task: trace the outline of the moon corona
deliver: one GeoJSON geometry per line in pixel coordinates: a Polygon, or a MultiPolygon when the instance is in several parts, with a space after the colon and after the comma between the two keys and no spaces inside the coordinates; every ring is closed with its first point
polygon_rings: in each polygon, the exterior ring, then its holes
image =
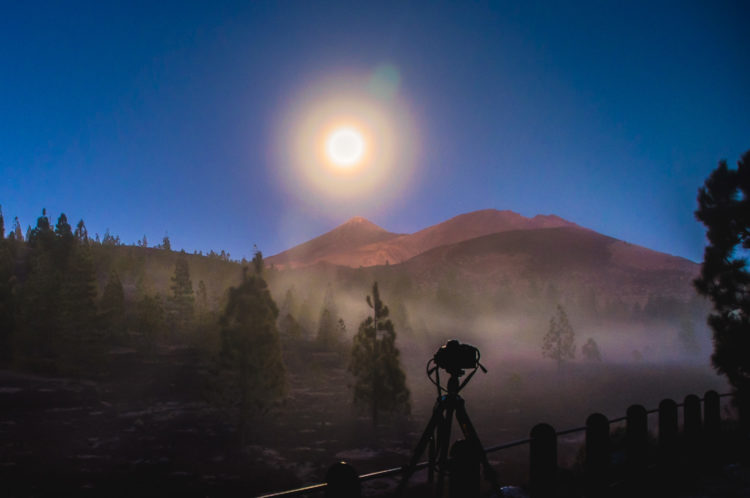
{"type": "Polygon", "coordinates": [[[322,81],[308,87],[291,99],[285,112],[280,114],[277,138],[274,148],[278,154],[275,168],[279,178],[293,200],[308,209],[338,217],[343,213],[371,213],[394,206],[395,202],[414,182],[417,159],[417,133],[407,104],[394,95],[371,92],[365,80],[354,77],[322,81]]]}

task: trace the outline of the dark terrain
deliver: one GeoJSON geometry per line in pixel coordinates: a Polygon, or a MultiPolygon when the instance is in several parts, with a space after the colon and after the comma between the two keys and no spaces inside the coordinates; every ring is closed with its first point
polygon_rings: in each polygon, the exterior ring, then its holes
{"type": "MultiPolygon", "coordinates": [[[[291,387],[285,403],[261,416],[243,448],[239,441],[232,409],[221,409],[211,403],[211,374],[196,352],[188,348],[164,349],[147,360],[129,353],[111,354],[109,376],[98,381],[52,378],[7,371],[0,372],[0,476],[6,496],[51,496],[55,495],[108,496],[159,495],[216,496],[253,495],[322,481],[327,467],[340,458],[352,462],[361,474],[404,464],[429,417],[435,393],[424,376],[422,352],[405,350],[407,374],[412,391],[413,415],[409,421],[387,420],[376,432],[367,418],[351,408],[348,376],[341,355],[300,348],[286,353],[291,387]]],[[[493,361],[488,352],[488,375],[478,374],[463,393],[468,409],[485,447],[525,437],[533,424],[546,420],[559,429],[582,425],[587,414],[598,410],[612,417],[623,415],[629,403],[639,402],[650,408],[669,395],[680,401],[685,394],[723,388],[721,380],[708,374],[705,368],[575,364],[561,381],[550,362],[493,361]],[[507,383],[510,372],[521,372],[522,386],[507,383]]],[[[489,455],[506,485],[526,482],[526,447],[489,455]]],[[[583,434],[561,437],[560,460],[563,465],[575,465],[583,434]]],[[[394,480],[369,481],[366,494],[375,496],[393,488],[394,480]]],[[[414,483],[425,477],[417,474],[414,483]]]]}

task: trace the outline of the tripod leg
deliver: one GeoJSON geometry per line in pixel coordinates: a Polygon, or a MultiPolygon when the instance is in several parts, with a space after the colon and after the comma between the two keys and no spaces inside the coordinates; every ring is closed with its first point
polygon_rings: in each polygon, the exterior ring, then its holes
{"type": "MultiPolygon", "coordinates": [[[[428,444],[432,446],[435,435],[435,431],[442,425],[443,411],[443,403],[439,399],[435,405],[431,418],[415,448],[414,452],[410,461],[404,472],[402,479],[397,489],[397,496],[401,496],[403,491],[406,487],[408,481],[414,473],[417,465],[428,444]]],[[[435,464],[433,451],[429,458],[429,465],[431,472],[435,464]]]]}
{"type": "Polygon", "coordinates": [[[442,498],[444,486],[444,481],[447,464],[448,452],[450,443],[451,425],[454,412],[454,399],[451,395],[446,398],[445,416],[443,418],[442,423],[438,428],[438,440],[437,444],[438,454],[438,480],[435,497],[442,498]]]}
{"type": "Polygon", "coordinates": [[[497,478],[497,474],[494,469],[490,466],[487,456],[465,408],[465,403],[463,399],[459,399],[456,408],[456,417],[466,440],[471,442],[479,453],[485,477],[491,484],[496,491],[500,493],[500,487],[497,478]]]}

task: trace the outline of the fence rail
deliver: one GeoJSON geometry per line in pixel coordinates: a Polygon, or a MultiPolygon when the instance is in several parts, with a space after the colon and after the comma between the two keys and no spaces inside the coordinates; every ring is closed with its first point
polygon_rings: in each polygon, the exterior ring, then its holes
{"type": "MultiPolygon", "coordinates": [[[[529,490],[532,497],[544,497],[553,495],[557,468],[557,437],[585,432],[586,455],[584,469],[588,494],[592,496],[604,496],[606,488],[612,484],[606,478],[612,452],[610,425],[626,421],[625,450],[628,475],[637,475],[645,471],[648,449],[648,415],[659,414],[658,427],[658,443],[661,459],[668,464],[678,458],[678,409],[683,408],[683,436],[685,443],[684,450],[690,455],[696,455],[703,447],[713,445],[720,434],[720,399],[733,395],[729,393],[718,394],[714,391],[707,391],[702,399],[695,395],[687,395],[681,404],[669,399],[662,400],[658,408],[647,410],[642,405],[630,405],[625,416],[610,419],[599,413],[588,415],[586,425],[557,431],[548,424],[537,424],[530,430],[530,437],[483,448],[486,454],[529,444],[529,490]]],[[[352,493],[352,489],[360,490],[360,482],[398,475],[406,471],[406,465],[359,475],[347,464],[340,462],[329,469],[325,482],[264,495],[258,498],[269,498],[303,496],[325,492],[327,497],[360,496],[352,493]]],[[[418,463],[415,470],[421,470],[430,466],[428,460],[418,463]]]]}

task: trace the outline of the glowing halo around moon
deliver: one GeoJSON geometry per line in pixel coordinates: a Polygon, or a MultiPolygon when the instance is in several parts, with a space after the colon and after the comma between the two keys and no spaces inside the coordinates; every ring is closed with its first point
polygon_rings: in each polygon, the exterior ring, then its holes
{"type": "Polygon", "coordinates": [[[366,214],[390,207],[398,197],[404,195],[415,178],[417,158],[417,139],[412,117],[405,102],[399,99],[394,92],[372,91],[372,77],[350,77],[330,80],[317,85],[312,85],[288,102],[288,107],[279,119],[274,147],[276,176],[298,208],[313,209],[319,214],[331,215],[337,218],[366,214]]]}

